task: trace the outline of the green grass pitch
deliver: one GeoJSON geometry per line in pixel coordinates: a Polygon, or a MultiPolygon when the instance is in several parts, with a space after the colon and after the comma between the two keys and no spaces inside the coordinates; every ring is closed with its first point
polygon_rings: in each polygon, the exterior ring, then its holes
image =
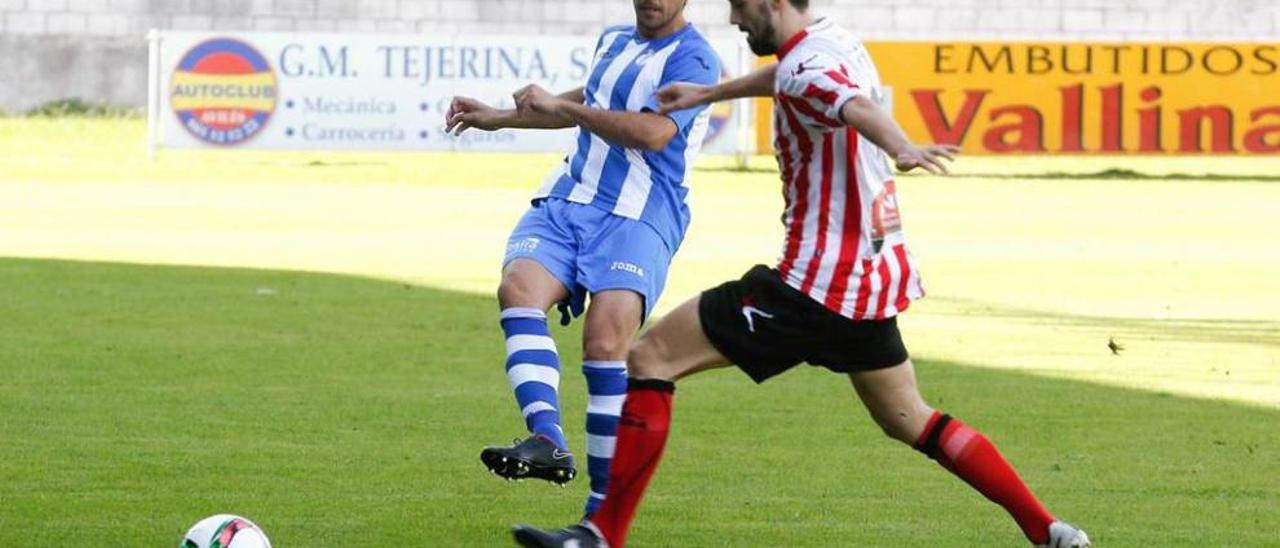
{"type": "MultiPolygon", "coordinates": [[[[138,121],[0,119],[0,485],[0,546],[172,546],[196,519],[219,512],[243,513],[263,526],[277,546],[504,546],[513,522],[558,526],[576,519],[587,487],[497,481],[478,462],[479,448],[521,434],[521,422],[506,385],[492,289],[503,237],[553,157],[494,156],[163,153],[154,164],[144,158],[138,121]]],[[[1227,180],[1006,176],[1101,171],[1077,159],[962,159],[956,178],[903,177],[904,219],[931,293],[902,319],[926,398],[987,433],[1055,514],[1084,526],[1101,546],[1274,546],[1280,532],[1280,272],[1280,193],[1274,160],[1111,160],[1109,165],[1149,174],[1228,174],[1227,180]],[[1117,357],[1105,348],[1112,336],[1127,348],[1117,357]]],[[[1021,534],[1002,511],[927,460],[880,435],[839,376],[803,367],[759,388],[730,368],[681,383],[669,450],[633,530],[634,546],[1021,546],[1021,534]]],[[[762,159],[748,173],[717,169],[714,160],[696,174],[691,237],[677,259],[661,312],[705,286],[776,255],[777,179],[762,159]]],[[[562,393],[570,442],[581,452],[584,399],[577,327],[554,329],[566,365],[562,393]]]]}

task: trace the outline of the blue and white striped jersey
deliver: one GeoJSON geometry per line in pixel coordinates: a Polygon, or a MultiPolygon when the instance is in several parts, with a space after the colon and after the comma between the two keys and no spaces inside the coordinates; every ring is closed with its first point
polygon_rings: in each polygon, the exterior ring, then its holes
{"type": "MultiPolygon", "coordinates": [[[[668,114],[677,126],[677,133],[665,149],[658,151],[627,149],[611,144],[582,128],[578,129],[574,147],[563,163],[554,170],[534,199],[554,197],[600,208],[623,217],[640,220],[651,226],[660,234],[672,253],[680,246],[690,220],[690,213],[686,201],[692,166],[709,126],[710,111],[704,106],[668,114]]],[[[668,84],[682,82],[710,85],[717,82],[721,74],[721,61],[703,36],[690,24],[670,36],[648,40],[639,35],[634,26],[617,26],[606,29],[598,42],[593,64],[585,90],[585,105],[617,111],[656,111],[658,107],[657,91],[668,84]]]]}

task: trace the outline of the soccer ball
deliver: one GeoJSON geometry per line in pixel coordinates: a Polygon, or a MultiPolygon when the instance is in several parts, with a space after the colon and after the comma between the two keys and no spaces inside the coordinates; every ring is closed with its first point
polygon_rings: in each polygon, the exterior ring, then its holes
{"type": "Polygon", "coordinates": [[[257,525],[245,518],[228,514],[220,514],[203,519],[195,524],[186,534],[179,548],[271,548],[271,544],[264,533],[257,525]]]}

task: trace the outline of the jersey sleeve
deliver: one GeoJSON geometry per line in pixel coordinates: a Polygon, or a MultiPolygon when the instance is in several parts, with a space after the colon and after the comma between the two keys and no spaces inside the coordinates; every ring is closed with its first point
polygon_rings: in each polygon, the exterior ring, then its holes
{"type": "MultiPolygon", "coordinates": [[[[658,86],[648,98],[643,108],[644,111],[657,112],[659,107],[658,91],[673,83],[688,83],[704,85],[713,85],[718,82],[721,74],[721,62],[717,54],[706,42],[699,41],[687,48],[681,47],[671,55],[664,69],[658,86]]],[[[673,112],[667,114],[676,124],[679,132],[687,130],[696,118],[708,106],[702,106],[673,112]]]]}
{"type": "Polygon", "coordinates": [[[793,66],[779,67],[786,70],[779,85],[779,101],[807,125],[830,128],[843,127],[840,111],[846,102],[858,96],[869,96],[868,92],[852,79],[848,65],[831,56],[822,53],[804,54],[796,53],[805,59],[793,66]]]}

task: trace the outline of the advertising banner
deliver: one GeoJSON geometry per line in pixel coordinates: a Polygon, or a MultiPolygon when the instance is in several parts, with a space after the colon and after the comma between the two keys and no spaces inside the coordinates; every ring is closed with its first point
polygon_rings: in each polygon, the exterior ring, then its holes
{"type": "MultiPolygon", "coordinates": [[[[1104,155],[1227,154],[1263,155],[1280,153],[1280,44],[1150,44],[903,42],[868,42],[898,120],[916,142],[959,144],[968,154],[1100,154],[1104,155]]],[[[769,146],[768,125],[760,124],[760,147],[769,146]]]]}
{"type": "MultiPolygon", "coordinates": [[[[151,36],[151,100],[149,104],[153,145],[169,148],[234,148],[304,150],[450,150],[562,152],[571,146],[573,130],[536,130],[469,131],[456,138],[445,133],[443,118],[453,95],[469,95],[501,108],[510,108],[514,91],[533,82],[556,94],[586,84],[596,38],[502,35],[440,36],[308,33],[153,32],[151,36]]],[[[705,149],[709,153],[736,154],[751,146],[749,109],[726,103],[714,109],[705,149]]],[[[735,76],[751,61],[736,40],[711,41],[722,58],[726,77],[735,76]]]]}

